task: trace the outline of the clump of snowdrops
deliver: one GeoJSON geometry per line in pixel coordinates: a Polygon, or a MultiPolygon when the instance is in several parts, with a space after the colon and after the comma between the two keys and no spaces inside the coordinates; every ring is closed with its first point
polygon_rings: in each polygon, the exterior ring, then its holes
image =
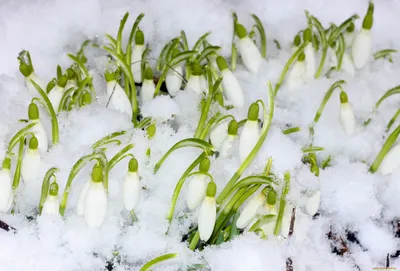
{"type": "MultiPolygon", "coordinates": [[[[273,159],[268,159],[262,172],[248,176],[241,176],[252,163],[267,137],[274,115],[274,102],[280,88],[285,84],[289,88],[335,73],[345,73],[353,75],[372,59],[386,58],[392,62],[391,55],[396,50],[388,49],[371,54],[374,5],[371,1],[363,18],[360,30],[356,30],[357,15],[352,16],[339,25],[332,23],[326,29],[316,17],[305,11],[307,27],[299,31],[293,39],[292,52],[275,85],[266,80],[265,89],[269,93],[267,103],[261,100],[253,101],[244,119],[238,120],[229,114],[222,114],[233,108],[243,108],[246,98],[244,92],[235,75],[238,57],[249,72],[259,74],[263,62],[268,61],[266,34],[261,20],[253,13],[254,25],[248,29],[240,23],[237,15],[233,13],[232,52],[229,60],[220,54],[220,47],[209,43],[207,39],[211,32],[205,33],[189,48],[185,32],[167,42],[161,51],[153,68],[148,57],[150,47],[145,42],[145,33],[138,27],[145,14],[139,14],[131,28],[126,46],[122,47],[122,34],[128,19],[128,13],[122,18],[116,38],[107,34],[108,44],[100,46],[89,40],[85,41],[76,55],[68,54],[73,63],[63,72],[59,65],[56,70],[56,77],[46,85],[36,73],[29,52],[24,50],[18,55],[19,69],[33,98],[28,108],[28,119],[19,121],[27,124],[16,133],[9,142],[0,173],[0,210],[5,213],[12,209],[21,177],[24,182],[37,182],[41,155],[59,143],[59,136],[57,114],[63,111],[68,112],[89,105],[97,99],[84,50],[90,44],[101,48],[108,54],[109,62],[103,74],[107,92],[107,107],[127,115],[135,128],[145,129],[149,140],[156,134],[156,120],[141,117],[139,106],[159,96],[164,82],[169,95],[173,97],[180,91],[193,91],[202,97],[199,107],[201,114],[193,136],[176,143],[164,154],[154,167],[155,175],[170,154],[180,148],[191,147],[201,149],[201,154],[189,165],[177,182],[166,218],[171,225],[177,201],[184,188],[188,211],[198,210],[197,224],[192,227],[186,236],[191,249],[200,249],[208,245],[217,245],[230,240],[244,231],[255,232],[265,239],[274,235],[285,241],[290,236],[288,231],[293,231],[293,212],[300,207],[296,202],[287,202],[286,197],[290,188],[291,175],[289,169],[280,177],[271,171],[273,159]],[[211,173],[214,160],[226,158],[238,154],[241,164],[224,187],[218,187],[211,173]],[[52,125],[51,144],[40,120],[50,117],[52,125]],[[222,109],[212,115],[210,108],[216,106],[222,109]],[[44,108],[45,116],[39,115],[39,107],[44,108]],[[234,150],[236,140],[239,144],[238,150],[234,150]],[[12,174],[11,167],[14,162],[15,168],[12,174]]],[[[84,218],[88,227],[95,228],[101,227],[106,217],[108,202],[108,174],[124,158],[129,158],[121,196],[125,210],[130,213],[133,223],[137,221],[135,211],[141,189],[138,161],[130,152],[134,146],[127,131],[117,131],[93,143],[92,152],[82,157],[72,166],[62,195],[57,180],[58,167],[50,168],[44,176],[38,210],[39,215],[64,215],[67,209],[68,197],[76,176],[85,166],[90,165],[92,170],[79,196],[76,213],[84,218]],[[109,144],[124,145],[113,157],[107,156],[107,148],[109,144]]],[[[345,80],[337,80],[327,91],[309,127],[309,143],[303,149],[303,162],[310,165],[310,171],[317,176],[329,165],[331,158],[318,162],[316,153],[326,149],[313,145],[314,130],[323,112],[325,106],[335,90],[340,90],[339,117],[344,132],[349,138],[360,131],[351,103],[344,88],[345,80]]],[[[371,173],[389,174],[400,165],[399,155],[400,145],[396,143],[400,130],[399,126],[390,133],[370,169],[371,173]]],[[[320,194],[319,189],[305,193],[304,211],[312,217],[317,213],[320,205],[320,194]]],[[[394,87],[385,93],[373,109],[374,114],[387,97],[400,93],[400,87],[394,87]]],[[[176,257],[174,252],[159,257],[145,264],[141,270],[146,270],[158,262],[176,257]]],[[[400,113],[399,109],[387,125],[388,133],[400,113]]],[[[297,127],[290,127],[283,134],[295,133],[301,130],[297,127]]],[[[150,147],[145,155],[152,155],[150,147]]]]}

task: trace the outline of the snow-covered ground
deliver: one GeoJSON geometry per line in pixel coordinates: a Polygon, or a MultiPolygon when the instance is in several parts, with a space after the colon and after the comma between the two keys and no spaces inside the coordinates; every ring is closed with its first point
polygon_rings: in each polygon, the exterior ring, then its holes
{"type": "MultiPolygon", "coordinates": [[[[291,173],[291,185],[287,200],[297,208],[293,237],[289,243],[271,235],[266,241],[253,233],[246,232],[230,241],[192,252],[182,238],[197,221],[196,211],[188,212],[185,200],[187,184],[183,186],[169,233],[165,235],[168,225],[166,218],[176,183],[188,166],[200,153],[199,149],[187,148],[176,151],[168,158],[157,173],[153,174],[154,166],[170,147],[180,140],[193,137],[200,116],[198,95],[190,91],[180,91],[176,97],[160,96],[141,108],[143,115],[158,119],[155,137],[149,140],[143,130],[134,129],[128,116],[106,107],[106,85],[103,75],[104,52],[90,48],[86,51],[98,99],[89,106],[59,114],[60,143],[42,155],[38,180],[29,183],[22,181],[18,189],[14,214],[0,213],[0,220],[17,229],[17,233],[0,230],[0,270],[64,270],[104,270],[108,260],[114,262],[114,270],[138,270],[147,262],[163,254],[178,253],[178,257],[157,265],[153,270],[196,270],[187,268],[198,263],[213,271],[286,270],[286,258],[291,257],[295,271],[339,270],[370,270],[377,267],[385,267],[387,257],[400,249],[400,242],[391,223],[399,218],[400,168],[385,176],[368,171],[388,136],[399,124],[398,119],[387,133],[386,125],[399,108],[399,98],[395,95],[384,101],[374,114],[374,105],[387,90],[400,84],[400,55],[395,53],[392,63],[385,59],[373,60],[372,55],[369,63],[352,77],[344,72],[336,73],[330,78],[322,77],[290,89],[284,84],[276,97],[273,121],[266,140],[256,158],[242,176],[261,173],[268,159],[272,157],[272,171],[281,181],[286,170],[291,173]],[[143,188],[136,210],[138,221],[133,224],[122,202],[122,186],[127,170],[127,158],[110,171],[109,182],[108,209],[105,222],[100,229],[88,229],[84,219],[76,214],[78,195],[91,173],[87,165],[74,180],[64,217],[37,216],[43,176],[50,167],[61,169],[56,175],[62,193],[72,166],[79,158],[92,152],[91,145],[106,135],[127,129],[121,146],[111,144],[106,153],[110,157],[130,142],[136,146],[130,151],[137,159],[143,188]],[[347,81],[343,86],[354,109],[357,124],[355,136],[350,137],[344,133],[339,120],[340,101],[339,91],[335,90],[315,128],[314,145],[326,148],[317,153],[318,164],[331,155],[332,163],[316,177],[302,161],[303,149],[309,142],[309,127],[327,90],[339,78],[347,81]],[[321,191],[320,215],[314,219],[303,211],[304,191],[317,188],[321,191]],[[330,231],[344,238],[347,230],[353,232],[360,243],[346,241],[349,252],[342,256],[332,253],[332,241],[326,236],[330,231]],[[281,132],[288,126],[301,128],[300,132],[286,135],[281,132]],[[163,118],[173,118],[175,123],[163,122],[163,118]],[[150,146],[151,156],[147,159],[146,152],[150,146]],[[371,117],[368,127],[362,124],[371,117]]],[[[120,20],[126,12],[131,12],[124,33],[124,43],[128,38],[130,27],[139,13],[146,13],[140,25],[151,48],[149,59],[157,57],[165,43],[185,29],[190,47],[204,32],[211,31],[208,42],[222,47],[220,54],[230,59],[232,32],[232,11],[236,12],[240,22],[249,29],[253,23],[250,14],[254,13],[263,21],[267,38],[267,61],[256,76],[239,64],[235,73],[245,94],[244,108],[229,111],[238,121],[246,118],[248,106],[259,98],[268,103],[267,79],[275,84],[286,62],[292,53],[291,44],[297,32],[307,27],[305,9],[317,17],[326,29],[331,21],[338,25],[355,13],[362,17],[355,22],[357,33],[368,6],[367,0],[303,0],[271,1],[249,0],[155,1],[101,0],[9,1],[1,0],[0,5],[0,157],[4,157],[9,139],[24,125],[18,119],[27,119],[28,106],[32,98],[18,69],[17,54],[24,49],[30,52],[36,73],[47,83],[55,76],[57,64],[64,70],[72,64],[66,53],[76,53],[84,40],[95,39],[100,43],[106,44],[105,33],[116,36],[120,20]],[[278,40],[282,49],[277,48],[274,39],[278,40]]],[[[395,0],[375,0],[372,53],[384,49],[399,49],[400,39],[399,22],[400,2],[395,0]]],[[[210,171],[220,192],[240,165],[237,142],[231,159],[212,158],[210,171]]],[[[43,122],[50,141],[51,135],[51,120],[44,118],[43,122]]],[[[389,267],[400,268],[400,260],[392,257],[389,267]]],[[[216,112],[218,105],[213,105],[210,112],[216,112]]]]}

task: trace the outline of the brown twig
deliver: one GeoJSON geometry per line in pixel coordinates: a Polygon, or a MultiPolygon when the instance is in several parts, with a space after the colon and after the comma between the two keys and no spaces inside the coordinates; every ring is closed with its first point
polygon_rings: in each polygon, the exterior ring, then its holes
{"type": "MultiPolygon", "coordinates": [[[[295,208],[293,208],[292,211],[291,219],[290,224],[288,236],[288,238],[289,240],[292,236],[294,231],[295,215],[295,208]]],[[[286,261],[286,271],[293,271],[293,262],[291,258],[292,257],[288,257],[286,261]]]]}
{"type": "Polygon", "coordinates": [[[0,220],[0,228],[6,231],[14,230],[12,231],[16,232],[16,229],[10,226],[6,223],[0,220]]]}

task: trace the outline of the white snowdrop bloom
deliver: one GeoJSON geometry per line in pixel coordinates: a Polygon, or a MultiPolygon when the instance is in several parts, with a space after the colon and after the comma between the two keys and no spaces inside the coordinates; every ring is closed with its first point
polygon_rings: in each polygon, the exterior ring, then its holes
{"type": "Polygon", "coordinates": [[[40,151],[45,152],[47,151],[48,147],[48,138],[43,126],[39,118],[39,111],[37,106],[34,102],[29,105],[28,114],[29,119],[32,123],[36,123],[36,125],[31,130],[38,142],[38,147],[40,151]]]}
{"type": "Polygon", "coordinates": [[[131,119],[132,117],[132,109],[130,101],[127,95],[124,90],[121,86],[116,80],[115,75],[111,73],[106,73],[105,78],[106,76],[107,85],[106,85],[108,100],[109,100],[108,105],[109,108],[115,110],[119,111],[125,114],[131,119]]]}
{"type": "Polygon", "coordinates": [[[340,96],[340,119],[341,125],[346,135],[350,136],[354,135],[356,128],[356,122],[354,113],[353,109],[351,105],[348,101],[348,97],[346,93],[343,91],[341,91],[340,96]]]}
{"type": "Polygon", "coordinates": [[[258,209],[263,205],[266,199],[266,197],[263,193],[259,193],[258,195],[250,199],[242,211],[236,223],[237,228],[242,229],[246,227],[255,217],[257,214],[258,209]]]}
{"type": "Polygon", "coordinates": [[[296,62],[294,64],[289,74],[288,79],[288,86],[291,90],[292,89],[298,86],[303,83],[304,83],[305,79],[306,66],[305,65],[305,54],[301,53],[298,58],[296,62]]]}
{"type": "Polygon", "coordinates": [[[59,214],[60,201],[58,195],[59,185],[55,182],[53,182],[50,186],[49,192],[47,197],[44,203],[42,211],[42,215],[52,215],[54,216],[59,214]]]}
{"type": "Polygon", "coordinates": [[[11,161],[10,158],[5,158],[2,165],[2,169],[0,171],[0,212],[8,212],[11,207],[12,202],[13,198],[12,182],[13,182],[10,170],[11,165],[11,161]]]}
{"type": "Polygon", "coordinates": [[[220,149],[220,155],[222,158],[226,158],[231,156],[232,152],[232,147],[237,137],[238,128],[238,124],[236,120],[231,120],[228,127],[228,135],[223,142],[220,149]]]}
{"type": "Polygon", "coordinates": [[[155,92],[156,87],[153,80],[153,75],[152,71],[150,67],[147,67],[145,72],[144,79],[141,89],[140,95],[142,103],[143,104],[152,100],[153,100],[155,92]]]}
{"type": "Polygon", "coordinates": [[[143,52],[145,51],[145,47],[144,43],[145,41],[144,34],[142,30],[138,29],[135,34],[135,44],[132,50],[131,68],[135,83],[141,83],[142,81],[141,67],[142,63],[141,64],[143,52]]]}
{"type": "Polygon", "coordinates": [[[362,69],[366,65],[370,58],[372,54],[372,39],[371,30],[373,23],[373,14],[368,12],[363,21],[362,28],[354,39],[352,46],[352,57],[354,65],[357,69],[362,69]]]}
{"type": "Polygon", "coordinates": [[[229,71],[228,66],[224,58],[220,56],[218,56],[216,60],[219,68],[221,72],[222,80],[222,85],[225,95],[232,105],[238,108],[242,108],[244,104],[244,97],[243,92],[237,79],[230,69],[229,71]]]}
{"type": "Polygon", "coordinates": [[[258,71],[262,63],[262,58],[261,54],[259,50],[252,40],[248,37],[247,32],[243,25],[237,23],[236,28],[236,33],[239,38],[238,45],[238,50],[242,60],[247,69],[253,73],[258,73],[258,71]]]}
{"type": "Polygon", "coordinates": [[[213,146],[219,151],[224,141],[228,135],[228,131],[229,121],[228,119],[224,120],[223,120],[219,123],[211,130],[210,135],[210,140],[213,146]]]}
{"type": "Polygon", "coordinates": [[[123,196],[122,194],[124,206],[127,211],[131,211],[135,209],[136,206],[140,196],[141,187],[139,178],[138,169],[138,161],[134,158],[132,158],[129,162],[127,175],[126,176],[123,183],[123,189],[122,187],[123,196]]]}
{"type": "Polygon", "coordinates": [[[169,94],[174,97],[175,96],[176,96],[178,92],[181,88],[183,77],[183,69],[181,64],[178,64],[173,67],[173,69],[169,69],[165,80],[167,89],[169,94]]]}
{"type": "Polygon", "coordinates": [[[260,131],[258,121],[259,107],[257,103],[253,103],[249,108],[248,113],[248,118],[242,130],[239,141],[239,155],[241,163],[246,159],[255,146],[260,136],[260,131]]]}
{"type": "Polygon", "coordinates": [[[199,172],[194,175],[189,184],[188,187],[186,200],[188,208],[191,210],[195,210],[201,203],[205,197],[207,188],[207,184],[209,180],[209,176],[207,174],[209,170],[210,166],[210,161],[208,158],[204,158],[201,162],[199,166],[199,172]]]}
{"type": "Polygon", "coordinates": [[[380,165],[377,171],[384,175],[391,174],[392,172],[400,167],[400,144],[397,144],[389,150],[389,151],[385,156],[380,165]]]}
{"type": "Polygon", "coordinates": [[[38,177],[38,170],[40,165],[41,159],[40,154],[38,150],[38,141],[36,137],[32,136],[29,141],[28,147],[26,151],[22,160],[21,173],[22,177],[25,182],[30,182],[35,181],[38,177]]]}
{"type": "Polygon", "coordinates": [[[207,186],[207,190],[206,195],[201,206],[199,210],[198,219],[198,228],[201,241],[207,241],[211,236],[215,226],[216,218],[216,202],[215,198],[216,192],[216,184],[213,182],[209,182],[207,186]]]}

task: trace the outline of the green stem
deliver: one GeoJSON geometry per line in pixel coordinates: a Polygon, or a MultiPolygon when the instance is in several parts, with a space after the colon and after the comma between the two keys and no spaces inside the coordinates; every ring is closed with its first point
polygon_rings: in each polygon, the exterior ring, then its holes
{"type": "Polygon", "coordinates": [[[386,132],[388,132],[396,120],[397,118],[400,114],[400,109],[398,109],[387,125],[386,132]]]}
{"type": "Polygon", "coordinates": [[[12,153],[12,151],[21,138],[24,139],[27,134],[31,132],[29,130],[37,124],[37,122],[33,122],[21,129],[13,136],[8,145],[7,151],[7,155],[11,153],[12,153]]]}
{"type": "Polygon", "coordinates": [[[287,135],[288,134],[295,133],[301,131],[301,128],[299,127],[291,127],[293,128],[289,128],[283,131],[283,134],[287,135]]]}
{"type": "Polygon", "coordinates": [[[274,235],[277,236],[279,233],[281,229],[282,219],[283,219],[284,211],[286,204],[286,195],[288,194],[290,186],[290,173],[288,172],[287,171],[284,175],[284,180],[285,184],[282,190],[282,193],[280,198],[280,202],[278,215],[274,231],[274,235]]]}
{"type": "Polygon", "coordinates": [[[123,130],[121,131],[115,132],[102,138],[92,145],[92,147],[94,150],[100,148],[102,146],[111,142],[113,142],[109,140],[115,139],[113,138],[126,134],[127,131],[123,130]]]}
{"type": "Polygon", "coordinates": [[[141,271],[145,271],[150,270],[150,267],[163,261],[169,260],[177,257],[179,255],[176,253],[169,253],[171,254],[166,254],[158,257],[146,263],[140,270],[141,271]]]}
{"type": "Polygon", "coordinates": [[[385,100],[389,97],[393,95],[398,94],[400,93],[400,85],[395,87],[394,87],[390,89],[386,92],[385,93],[377,102],[375,105],[375,108],[378,108],[384,100],[385,100]]]}
{"type": "Polygon", "coordinates": [[[23,154],[24,146],[24,139],[22,136],[19,140],[19,147],[18,151],[17,162],[14,174],[13,182],[12,187],[14,192],[18,187],[20,182],[21,170],[23,154]]]}
{"type": "Polygon", "coordinates": [[[40,94],[46,105],[45,109],[46,109],[48,113],[51,117],[52,129],[52,140],[53,146],[58,144],[59,140],[59,133],[58,122],[56,114],[52,105],[46,93],[42,90],[40,86],[30,79],[30,80],[32,84],[40,94]]]}
{"type": "Polygon", "coordinates": [[[267,40],[264,28],[262,23],[260,19],[254,14],[251,14],[252,18],[254,19],[256,23],[256,27],[260,35],[261,45],[261,54],[264,59],[266,59],[267,55],[267,40]]]}
{"type": "Polygon", "coordinates": [[[235,37],[236,33],[236,25],[238,20],[237,16],[235,12],[232,13],[233,19],[233,32],[232,39],[231,56],[231,70],[234,71],[236,70],[237,54],[237,49],[234,42],[235,37]]]}
{"type": "Polygon", "coordinates": [[[392,146],[396,141],[400,133],[400,124],[390,135],[385,142],[376,158],[375,159],[369,170],[371,173],[375,173],[378,169],[384,158],[391,148],[392,146]]]}
{"type": "Polygon", "coordinates": [[[133,156],[132,154],[128,154],[126,153],[134,147],[134,144],[129,144],[112,157],[109,162],[109,170],[110,170],[115,166],[123,159],[128,156],[133,158],[133,156]]]}

